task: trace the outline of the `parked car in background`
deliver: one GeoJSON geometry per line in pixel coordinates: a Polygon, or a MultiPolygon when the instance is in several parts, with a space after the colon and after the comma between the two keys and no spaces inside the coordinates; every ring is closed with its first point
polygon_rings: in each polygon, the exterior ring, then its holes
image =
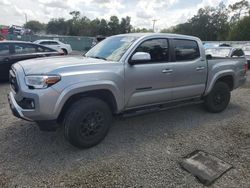
{"type": "Polygon", "coordinates": [[[90,47],[93,47],[100,42],[106,38],[105,36],[99,35],[95,37],[92,43],[92,46],[90,47]]]}
{"type": "Polygon", "coordinates": [[[243,48],[242,48],[245,54],[246,59],[247,59],[249,69],[250,67],[250,44],[245,44],[247,45],[243,46],[243,48]]]}
{"type": "Polygon", "coordinates": [[[218,46],[220,47],[232,47],[232,45],[225,43],[223,43],[218,46]]]}
{"type": "Polygon", "coordinates": [[[49,47],[56,50],[60,52],[62,51],[65,55],[72,53],[72,50],[71,45],[63,43],[57,40],[49,40],[45,39],[47,40],[38,40],[33,42],[36,44],[38,44],[49,47]]]}
{"type": "Polygon", "coordinates": [[[9,71],[11,67],[11,65],[19,61],[28,59],[41,57],[56,56],[62,55],[62,53],[60,53],[53,49],[43,46],[37,44],[29,43],[31,42],[11,41],[0,41],[0,80],[7,80],[9,76],[9,71]]]}
{"type": "Polygon", "coordinates": [[[87,148],[95,145],[102,141],[108,132],[114,114],[134,115],[153,111],[162,110],[172,107],[195,102],[202,102],[208,111],[215,113],[221,112],[226,109],[230,101],[231,91],[242,85],[246,80],[247,63],[245,57],[231,58],[222,58],[207,60],[202,43],[197,37],[170,34],[142,33],[126,34],[109,37],[96,45],[82,57],[71,57],[49,58],[38,60],[30,60],[18,62],[12,66],[11,75],[12,75],[11,90],[9,97],[10,106],[14,115],[20,118],[37,122],[41,130],[52,130],[58,128],[61,124],[64,128],[65,136],[70,143],[80,148],[87,148]]]}
{"type": "Polygon", "coordinates": [[[207,42],[203,42],[203,45],[204,49],[213,48],[219,47],[219,43],[207,42]]]}
{"type": "Polygon", "coordinates": [[[204,42],[203,45],[205,49],[213,48],[222,47],[232,47],[230,44],[226,43],[211,42],[204,42]]]}
{"type": "Polygon", "coordinates": [[[210,55],[211,57],[224,58],[242,57],[246,56],[245,55],[242,49],[241,48],[227,47],[217,47],[215,48],[207,48],[205,51],[206,55],[210,55]]]}

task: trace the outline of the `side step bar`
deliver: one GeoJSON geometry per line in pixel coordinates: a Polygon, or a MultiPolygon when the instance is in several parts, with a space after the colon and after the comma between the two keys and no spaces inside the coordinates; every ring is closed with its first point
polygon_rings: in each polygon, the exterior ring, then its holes
{"type": "Polygon", "coordinates": [[[174,108],[176,108],[191,105],[195,104],[199,104],[203,103],[203,100],[199,99],[192,99],[194,100],[189,100],[185,101],[175,102],[169,103],[147,107],[136,109],[125,111],[122,115],[122,117],[131,117],[141,115],[147,114],[149,113],[162,111],[174,108]]]}

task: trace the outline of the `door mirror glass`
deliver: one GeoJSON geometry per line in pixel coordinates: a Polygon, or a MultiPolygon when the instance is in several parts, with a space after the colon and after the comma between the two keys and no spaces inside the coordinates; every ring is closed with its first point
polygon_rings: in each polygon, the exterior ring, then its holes
{"type": "Polygon", "coordinates": [[[143,52],[136,52],[132,57],[130,61],[130,64],[136,64],[136,62],[149,61],[151,60],[151,57],[149,53],[143,52]]]}

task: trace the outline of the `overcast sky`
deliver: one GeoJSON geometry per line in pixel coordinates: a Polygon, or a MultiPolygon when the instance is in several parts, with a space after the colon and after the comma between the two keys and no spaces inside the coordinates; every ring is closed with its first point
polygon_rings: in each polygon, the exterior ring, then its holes
{"type": "MultiPolygon", "coordinates": [[[[126,16],[130,16],[132,20],[132,25],[136,27],[141,27],[152,28],[152,20],[157,18],[156,29],[168,28],[169,27],[184,22],[195,14],[198,9],[207,5],[214,6],[218,5],[221,0],[0,0],[0,24],[7,25],[23,25],[25,22],[25,14],[27,14],[28,21],[31,20],[37,20],[44,23],[48,22],[52,18],[62,17],[66,19],[70,18],[69,11],[78,10],[81,14],[93,19],[97,17],[108,19],[112,15],[116,15],[120,18],[126,16]]],[[[222,0],[227,5],[238,1],[240,0],[222,0]]]]}

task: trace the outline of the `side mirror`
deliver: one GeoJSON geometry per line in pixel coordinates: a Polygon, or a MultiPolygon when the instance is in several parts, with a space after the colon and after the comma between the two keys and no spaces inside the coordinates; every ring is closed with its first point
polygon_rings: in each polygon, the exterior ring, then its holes
{"type": "Polygon", "coordinates": [[[150,61],[151,59],[151,55],[149,53],[143,52],[136,52],[129,61],[129,64],[133,65],[140,62],[150,61]]]}
{"type": "Polygon", "coordinates": [[[207,54],[206,57],[207,60],[211,60],[212,59],[212,55],[211,54],[207,54]]]}

